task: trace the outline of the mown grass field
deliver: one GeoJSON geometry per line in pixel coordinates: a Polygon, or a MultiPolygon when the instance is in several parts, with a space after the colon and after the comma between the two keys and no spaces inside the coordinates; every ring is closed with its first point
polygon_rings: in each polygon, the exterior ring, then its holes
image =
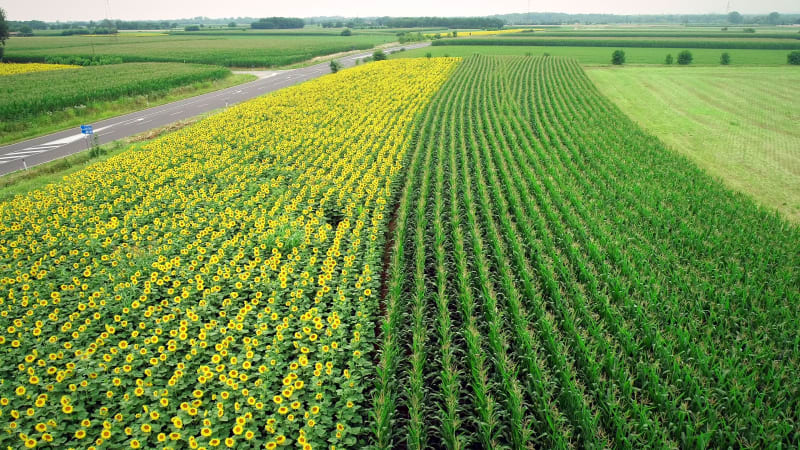
{"type": "MultiPolygon", "coordinates": [[[[429,53],[435,57],[445,56],[458,57],[466,57],[476,54],[494,56],[524,55],[541,56],[545,54],[574,58],[580,63],[586,65],[610,65],[612,52],[617,48],[593,47],[561,47],[491,46],[437,46],[411,50],[391,55],[390,58],[411,58],[424,57],[429,53]]],[[[723,49],[691,49],[694,58],[693,65],[719,65],[721,53],[726,52],[731,55],[731,65],[786,65],[788,51],[780,50],[723,49]]],[[[675,58],[681,49],[663,48],[629,48],[619,47],[625,51],[627,64],[664,64],[666,55],[670,54],[675,58]]]]}
{"type": "Polygon", "coordinates": [[[377,45],[396,40],[394,35],[373,33],[348,36],[324,33],[312,35],[298,35],[290,33],[276,33],[266,34],[234,32],[224,33],[211,33],[194,35],[188,33],[163,36],[138,36],[126,34],[93,37],[81,36],[28,37],[8,39],[5,56],[10,61],[29,61],[44,62],[47,57],[78,57],[82,58],[105,57],[119,57],[125,62],[182,62],[241,67],[277,67],[307,60],[317,56],[358,49],[367,49],[377,45]]]}
{"type": "Polygon", "coordinates": [[[646,130],[658,137],[673,150],[687,156],[712,175],[719,177],[732,188],[752,196],[765,206],[776,209],[795,222],[800,222],[800,117],[796,87],[800,85],[800,72],[793,67],[646,68],[640,67],[626,67],[621,70],[592,68],[587,73],[601,92],[616,103],[619,108],[646,130]]]}
{"type": "Polygon", "coordinates": [[[372,431],[379,448],[529,448],[615,448],[790,447],[798,444],[800,373],[798,339],[800,287],[800,229],[756,207],[749,198],[732,193],[629,120],[597,91],[575,60],[556,58],[472,58],[466,59],[433,100],[418,128],[393,232],[372,431]]]}
{"type": "Polygon", "coordinates": [[[12,142],[23,138],[56,130],[89,120],[95,120],[140,109],[150,105],[193,95],[251,80],[255,77],[247,75],[232,75],[228,69],[216,66],[164,63],[128,63],[122,64],[26,73],[3,77],[3,82],[0,86],[0,143],[12,142]]]}

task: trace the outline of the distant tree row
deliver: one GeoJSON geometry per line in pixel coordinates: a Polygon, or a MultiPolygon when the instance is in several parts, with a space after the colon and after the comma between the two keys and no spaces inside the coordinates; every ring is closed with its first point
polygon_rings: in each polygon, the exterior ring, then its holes
{"type": "Polygon", "coordinates": [[[476,17],[401,17],[397,18],[385,16],[370,18],[332,18],[320,17],[308,19],[308,23],[320,25],[324,28],[340,28],[344,27],[353,28],[463,28],[495,29],[500,28],[504,25],[504,21],[498,18],[476,17]]]}
{"type": "Polygon", "coordinates": [[[655,24],[659,23],[680,24],[740,24],[773,25],[796,24],[800,23],[800,14],[782,14],[775,12],[764,15],[744,15],[734,11],[728,14],[695,14],[631,15],[597,14],[540,13],[536,12],[498,15],[491,17],[503,20],[509,25],[524,24],[555,25],[580,23],[587,24],[655,24]]]}
{"type": "Polygon", "coordinates": [[[401,17],[397,18],[387,18],[382,24],[391,28],[424,28],[428,27],[461,28],[494,29],[502,28],[505,23],[502,19],[485,17],[401,17]]]}
{"type": "Polygon", "coordinates": [[[251,28],[256,29],[290,29],[303,28],[305,24],[304,20],[299,18],[270,17],[268,18],[262,18],[255,22],[251,23],[251,28]]]}

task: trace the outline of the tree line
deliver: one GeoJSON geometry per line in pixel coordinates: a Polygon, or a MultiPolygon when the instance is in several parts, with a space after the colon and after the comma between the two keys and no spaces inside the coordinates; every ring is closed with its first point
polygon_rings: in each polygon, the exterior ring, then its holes
{"type": "Polygon", "coordinates": [[[303,28],[305,24],[304,20],[299,18],[273,17],[262,18],[250,24],[252,29],[290,29],[303,28]]]}
{"type": "Polygon", "coordinates": [[[536,25],[556,25],[580,23],[587,24],[652,24],[657,23],[680,24],[727,24],[738,25],[742,24],[763,25],[783,25],[800,23],[800,14],[781,14],[777,12],[760,15],[747,15],[734,11],[727,14],[678,14],[644,15],[589,14],[544,13],[538,12],[497,15],[491,17],[503,20],[506,24],[513,25],[527,24],[536,25]]]}

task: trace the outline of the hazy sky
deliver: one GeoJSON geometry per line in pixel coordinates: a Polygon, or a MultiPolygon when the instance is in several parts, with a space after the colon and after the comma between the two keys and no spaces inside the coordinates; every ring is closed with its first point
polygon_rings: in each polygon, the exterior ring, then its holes
{"type": "Polygon", "coordinates": [[[677,13],[681,14],[706,13],[725,13],[730,2],[730,9],[745,13],[767,13],[773,11],[788,13],[800,13],[800,0],[612,0],[602,1],[580,0],[455,0],[438,1],[426,0],[396,0],[392,1],[346,0],[333,1],[315,0],[225,0],[221,1],[191,0],[1,0],[0,7],[5,9],[9,20],[24,20],[37,19],[49,21],[84,20],[109,18],[116,19],[173,19],[205,16],[213,18],[283,16],[300,17],[323,16],[416,16],[427,15],[474,16],[528,11],[539,12],[645,14],[677,13]]]}

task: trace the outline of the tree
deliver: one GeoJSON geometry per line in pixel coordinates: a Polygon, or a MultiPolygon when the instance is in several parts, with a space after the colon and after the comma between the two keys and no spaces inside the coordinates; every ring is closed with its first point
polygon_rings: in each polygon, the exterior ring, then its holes
{"type": "Polygon", "coordinates": [[[722,65],[729,65],[731,61],[731,58],[729,53],[725,52],[721,54],[720,63],[722,65]]]}
{"type": "Polygon", "coordinates": [[[666,65],[670,65],[673,64],[673,57],[671,54],[667,54],[666,58],[665,59],[665,63],[666,65]]]}
{"type": "Polygon", "coordinates": [[[335,60],[331,60],[330,65],[330,69],[332,73],[337,73],[342,67],[341,63],[335,60]]]}
{"type": "Polygon", "coordinates": [[[4,10],[0,7],[0,58],[2,58],[4,51],[5,42],[9,36],[9,32],[8,25],[6,21],[6,15],[4,10]]]}
{"type": "Polygon", "coordinates": [[[780,21],[780,14],[777,12],[771,12],[767,17],[767,22],[772,25],[777,25],[780,21]]]}
{"type": "Polygon", "coordinates": [[[693,58],[693,56],[691,52],[687,50],[682,50],[678,55],[677,60],[678,64],[683,65],[688,65],[692,62],[693,58]]]}
{"type": "Polygon", "coordinates": [[[305,23],[303,19],[297,18],[275,17],[271,17],[267,18],[263,18],[251,23],[251,29],[284,29],[303,28],[305,23]]]}
{"type": "Polygon", "coordinates": [[[377,50],[373,53],[372,57],[374,61],[380,61],[385,60],[387,59],[387,55],[381,50],[377,50]]]}
{"type": "Polygon", "coordinates": [[[612,57],[611,61],[613,65],[621,65],[625,63],[625,52],[622,50],[616,50],[612,53],[612,57]]]}
{"type": "Polygon", "coordinates": [[[789,53],[787,59],[788,64],[795,65],[800,65],[800,50],[796,50],[789,53]]]}
{"type": "Polygon", "coordinates": [[[348,28],[346,28],[342,30],[340,34],[342,36],[350,36],[352,35],[352,31],[348,28]]]}
{"type": "Polygon", "coordinates": [[[236,22],[230,22],[228,25],[229,28],[236,28],[237,26],[236,22]]]}
{"type": "Polygon", "coordinates": [[[22,25],[24,26],[20,27],[19,31],[22,36],[33,36],[33,29],[28,25],[22,25]]]}
{"type": "Polygon", "coordinates": [[[732,24],[740,24],[743,22],[743,18],[741,14],[737,11],[733,11],[728,14],[728,22],[732,24]]]}

